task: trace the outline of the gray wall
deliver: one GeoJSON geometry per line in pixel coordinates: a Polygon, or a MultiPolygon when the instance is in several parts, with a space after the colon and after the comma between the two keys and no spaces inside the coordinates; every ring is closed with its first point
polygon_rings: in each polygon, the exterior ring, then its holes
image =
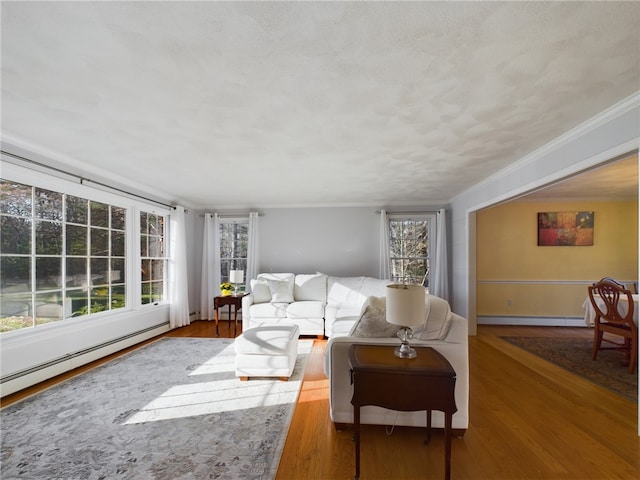
{"type": "Polygon", "coordinates": [[[259,263],[261,272],[284,272],[305,273],[322,272],[330,275],[349,276],[363,275],[377,277],[380,239],[379,232],[380,217],[372,207],[346,208],[283,208],[262,210],[264,216],[260,217],[259,244],[259,263]]]}
{"type": "MultiPolygon", "coordinates": [[[[263,214],[259,219],[259,272],[324,273],[337,276],[365,276],[378,277],[380,216],[375,212],[381,208],[367,207],[268,208],[258,210],[263,214]]],[[[189,266],[190,311],[199,313],[202,243],[204,217],[201,212],[190,214],[188,223],[190,248],[189,266]]],[[[443,205],[415,206],[387,208],[388,212],[437,211],[443,205]]]]}

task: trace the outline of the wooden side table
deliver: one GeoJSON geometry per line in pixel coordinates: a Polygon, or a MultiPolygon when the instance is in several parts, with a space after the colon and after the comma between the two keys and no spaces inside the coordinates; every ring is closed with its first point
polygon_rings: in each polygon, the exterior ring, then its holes
{"type": "Polygon", "coordinates": [[[234,336],[237,336],[237,315],[238,311],[242,306],[242,299],[247,293],[242,293],[240,294],[236,294],[225,296],[218,296],[214,297],[214,316],[216,328],[216,334],[219,335],[218,322],[219,324],[219,309],[225,305],[229,305],[229,321],[231,321],[232,306],[233,307],[234,317],[234,336]]]}
{"type": "Polygon", "coordinates": [[[360,408],[369,404],[399,411],[413,411],[426,410],[427,439],[425,443],[429,442],[431,434],[431,410],[439,410],[445,413],[445,479],[450,480],[450,473],[452,416],[458,410],[455,401],[455,391],[456,373],[448,361],[441,354],[430,347],[414,347],[417,352],[417,358],[411,359],[396,358],[392,346],[353,344],[350,348],[349,355],[353,388],[353,394],[351,402],[354,408],[355,468],[355,480],[360,477],[360,408]]]}

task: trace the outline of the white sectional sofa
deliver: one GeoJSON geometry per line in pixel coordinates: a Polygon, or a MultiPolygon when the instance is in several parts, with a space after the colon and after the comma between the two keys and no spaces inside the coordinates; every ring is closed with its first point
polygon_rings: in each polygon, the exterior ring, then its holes
{"type": "MultiPolygon", "coordinates": [[[[462,436],[468,427],[469,389],[468,330],[468,320],[450,311],[449,303],[441,298],[426,294],[427,311],[424,327],[417,329],[411,346],[431,346],[449,361],[456,373],[455,399],[458,411],[453,415],[452,426],[455,435],[462,436]]],[[[370,316],[366,307],[361,319],[346,336],[334,336],[328,341],[325,352],[324,371],[330,382],[330,416],[337,429],[341,429],[343,424],[353,424],[353,408],[351,401],[353,391],[350,379],[350,366],[348,360],[349,347],[354,344],[399,345],[399,339],[389,336],[388,325],[384,325],[384,310],[373,309],[381,319],[377,320],[379,335],[371,327],[363,328],[363,324],[370,316]]],[[[374,406],[367,406],[361,408],[361,423],[380,425],[426,426],[425,412],[398,412],[374,406]]],[[[436,428],[444,428],[444,415],[438,411],[433,411],[432,426],[436,428]]],[[[384,299],[374,299],[380,302],[384,299]]]]}
{"type": "Polygon", "coordinates": [[[289,324],[298,325],[301,335],[313,335],[321,338],[325,336],[347,335],[359,317],[366,299],[371,296],[384,296],[389,280],[382,280],[364,276],[350,277],[330,276],[322,273],[306,274],[280,273],[262,273],[250,282],[252,293],[242,298],[243,331],[260,325],[289,324]]]}

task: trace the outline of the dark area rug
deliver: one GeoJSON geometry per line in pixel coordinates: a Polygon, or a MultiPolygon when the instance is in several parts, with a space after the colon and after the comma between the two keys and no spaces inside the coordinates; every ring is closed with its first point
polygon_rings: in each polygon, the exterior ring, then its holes
{"type": "Polygon", "coordinates": [[[607,350],[598,352],[597,361],[591,359],[593,339],[589,338],[526,337],[502,336],[503,339],[548,361],[637,403],[638,399],[638,373],[629,373],[627,367],[623,365],[624,355],[621,351],[607,350]]]}

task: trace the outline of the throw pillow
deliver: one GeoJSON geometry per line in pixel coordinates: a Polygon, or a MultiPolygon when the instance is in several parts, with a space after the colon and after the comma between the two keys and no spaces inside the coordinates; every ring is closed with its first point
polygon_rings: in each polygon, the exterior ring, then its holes
{"type": "Polygon", "coordinates": [[[251,291],[254,297],[253,302],[256,303],[266,303],[271,301],[271,295],[268,284],[266,280],[260,280],[252,279],[250,283],[251,287],[251,291]]]}
{"type": "Polygon", "coordinates": [[[386,310],[371,306],[365,307],[365,309],[352,332],[352,336],[357,337],[382,338],[389,337],[395,337],[399,327],[390,323],[386,322],[386,310]]]}
{"type": "Polygon", "coordinates": [[[293,302],[293,295],[290,288],[290,284],[288,281],[274,280],[269,279],[267,281],[271,296],[271,303],[289,303],[293,302]]]}

